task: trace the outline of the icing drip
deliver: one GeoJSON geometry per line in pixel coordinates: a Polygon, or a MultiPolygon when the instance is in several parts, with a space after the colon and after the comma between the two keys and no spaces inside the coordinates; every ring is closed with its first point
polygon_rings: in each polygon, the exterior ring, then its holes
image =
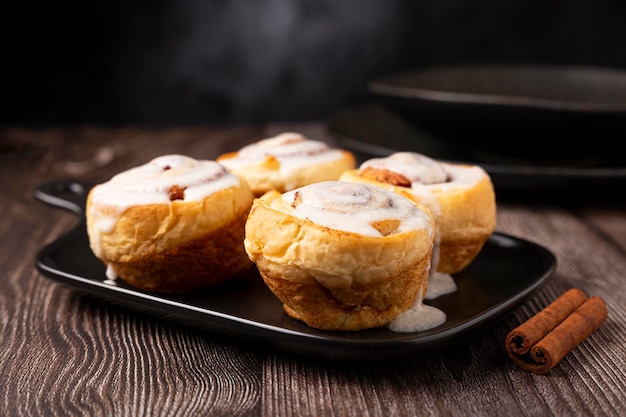
{"type": "Polygon", "coordinates": [[[440,258],[440,239],[438,235],[433,248],[432,261],[431,259],[432,266],[428,280],[427,291],[423,299],[433,299],[446,294],[455,292],[457,289],[456,283],[451,275],[449,274],[436,271],[440,258]]]}
{"type": "Polygon", "coordinates": [[[106,276],[108,279],[113,281],[118,277],[116,272],[114,270],[110,264],[107,264],[106,272],[106,276]]]}
{"type": "Polygon", "coordinates": [[[442,295],[454,292],[457,288],[456,284],[451,275],[433,271],[438,259],[438,254],[433,254],[428,280],[423,280],[422,284],[422,288],[418,293],[413,305],[409,310],[401,314],[388,324],[387,328],[392,331],[402,333],[418,332],[428,330],[444,323],[447,318],[446,314],[441,310],[429,305],[423,304],[423,299],[433,299],[442,295]],[[426,293],[422,299],[424,284],[428,287],[426,293]]]}
{"type": "Polygon", "coordinates": [[[457,291],[457,286],[455,281],[453,277],[449,274],[433,271],[431,271],[428,281],[427,291],[424,297],[427,300],[434,299],[438,297],[446,294],[453,293],[457,291]]]}
{"type": "Polygon", "coordinates": [[[392,331],[400,333],[407,333],[425,331],[443,324],[447,318],[445,313],[441,310],[435,307],[424,304],[420,302],[415,303],[413,307],[400,315],[388,324],[388,328],[392,331]]]}
{"type": "Polygon", "coordinates": [[[430,225],[428,215],[406,199],[394,193],[381,188],[362,184],[333,181],[325,181],[306,186],[283,194],[282,198],[293,208],[293,215],[333,229],[357,233],[365,236],[382,237],[380,230],[375,227],[376,223],[393,219],[398,220],[394,233],[400,233],[411,230],[427,228],[430,236],[434,236],[434,228],[430,225]]]}

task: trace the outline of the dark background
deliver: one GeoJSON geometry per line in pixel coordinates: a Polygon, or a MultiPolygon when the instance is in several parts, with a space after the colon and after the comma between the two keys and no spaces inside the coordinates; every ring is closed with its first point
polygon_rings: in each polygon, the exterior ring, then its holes
{"type": "Polygon", "coordinates": [[[626,3],[622,0],[413,0],[310,0],[300,1],[278,0],[155,0],[142,4],[113,0],[40,5],[22,4],[18,22],[5,26],[3,75],[4,108],[0,124],[41,126],[57,124],[94,123],[115,125],[127,123],[166,125],[303,120],[320,118],[367,97],[367,81],[380,75],[431,65],[465,63],[542,63],[626,67],[626,3]]]}

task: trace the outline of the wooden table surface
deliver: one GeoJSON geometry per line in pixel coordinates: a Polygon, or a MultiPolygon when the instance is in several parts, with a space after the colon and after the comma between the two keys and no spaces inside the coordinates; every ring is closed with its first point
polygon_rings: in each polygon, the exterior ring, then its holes
{"type": "MultiPolygon", "coordinates": [[[[140,127],[102,128],[89,126],[51,129],[5,129],[0,132],[0,266],[2,273],[0,281],[0,415],[5,416],[369,416],[464,415],[507,416],[626,416],[626,207],[622,198],[597,200],[582,192],[572,199],[498,197],[498,230],[545,246],[555,254],[559,263],[552,278],[529,299],[467,339],[444,350],[420,355],[398,366],[342,366],[308,357],[258,349],[251,343],[241,345],[219,335],[133,311],[85,295],[38,273],[33,262],[40,247],[57,239],[77,224],[77,216],[34,199],[33,192],[38,185],[49,180],[72,178],[92,183],[109,179],[113,174],[167,153],[183,153],[199,159],[211,159],[255,140],[289,130],[332,142],[322,123],[273,124],[231,127],[144,128],[140,127]],[[610,312],[605,323],[546,375],[535,375],[519,369],[507,356],[503,343],[507,333],[573,286],[604,299],[610,312]]],[[[612,190],[618,196],[626,190],[612,190]]]]}

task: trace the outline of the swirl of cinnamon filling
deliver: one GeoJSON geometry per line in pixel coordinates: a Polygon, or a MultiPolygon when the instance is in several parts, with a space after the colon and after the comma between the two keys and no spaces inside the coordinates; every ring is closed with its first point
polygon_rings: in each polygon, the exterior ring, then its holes
{"type": "Polygon", "coordinates": [[[148,163],[117,174],[107,182],[96,186],[93,191],[93,202],[95,206],[102,202],[117,207],[120,213],[132,205],[160,204],[175,200],[200,201],[207,196],[221,189],[238,185],[240,180],[228,172],[225,167],[214,161],[202,161],[181,155],[166,155],[154,159],[148,163]]]}
{"type": "Polygon", "coordinates": [[[283,194],[282,198],[293,208],[292,215],[299,218],[308,220],[320,225],[333,229],[356,233],[366,236],[384,236],[394,233],[400,233],[419,228],[429,227],[429,217],[408,200],[398,195],[378,187],[337,181],[325,181],[306,186],[283,194]]]}
{"type": "Polygon", "coordinates": [[[261,140],[243,147],[236,154],[218,158],[218,161],[228,168],[237,169],[268,160],[276,161],[284,175],[289,175],[304,166],[309,166],[344,158],[344,152],[338,149],[331,148],[324,142],[309,139],[298,133],[286,132],[276,136],[261,140]]]}

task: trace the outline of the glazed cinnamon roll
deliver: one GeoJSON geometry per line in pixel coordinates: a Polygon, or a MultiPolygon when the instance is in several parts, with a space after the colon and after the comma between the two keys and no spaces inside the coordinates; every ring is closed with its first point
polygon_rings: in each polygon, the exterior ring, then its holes
{"type": "Polygon", "coordinates": [[[181,155],[164,155],[145,164],[120,173],[109,180],[92,188],[88,194],[86,210],[87,229],[91,250],[107,267],[107,276],[112,279],[117,277],[136,288],[152,292],[180,293],[207,288],[227,281],[241,274],[252,266],[243,247],[245,221],[254,197],[248,185],[217,162],[197,160],[181,155]]]}
{"type": "Polygon", "coordinates": [[[234,173],[244,178],[249,184],[256,196],[261,196],[266,192],[274,189],[281,193],[312,183],[327,180],[336,180],[346,170],[355,168],[355,159],[351,152],[339,149],[333,149],[323,142],[309,139],[300,134],[291,132],[286,132],[274,137],[261,140],[246,146],[235,152],[231,152],[220,156],[216,159],[234,173]]]}
{"type": "Polygon", "coordinates": [[[426,286],[435,234],[434,223],[429,210],[387,190],[369,185],[334,181],[324,181],[305,186],[282,194],[274,190],[255,200],[246,225],[245,249],[271,291],[281,300],[288,315],[318,329],[351,331],[384,326],[422,299],[426,286]]]}
{"type": "Polygon", "coordinates": [[[449,274],[455,274],[467,267],[476,257],[496,227],[496,205],[494,189],[489,175],[480,166],[440,162],[414,152],[397,152],[387,157],[370,159],[362,163],[358,169],[347,171],[339,178],[343,181],[365,183],[382,187],[404,196],[415,202],[425,205],[431,210],[437,227],[437,242],[433,262],[433,271],[449,274]]]}

